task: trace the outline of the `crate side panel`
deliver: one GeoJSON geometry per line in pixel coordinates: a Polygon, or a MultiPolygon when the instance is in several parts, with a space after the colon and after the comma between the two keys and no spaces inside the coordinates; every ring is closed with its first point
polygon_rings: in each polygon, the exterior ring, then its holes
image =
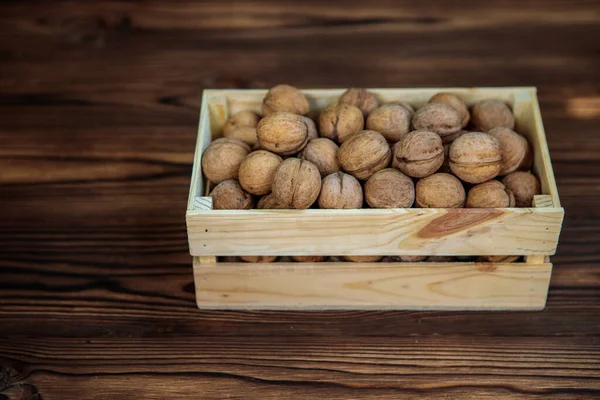
{"type": "Polygon", "coordinates": [[[544,308],[552,269],[552,264],[468,263],[316,263],[280,263],[264,264],[230,263],[219,264],[201,263],[195,258],[194,272],[198,308],[216,309],[373,309],[502,310],[535,310],[544,308]]]}
{"type": "Polygon", "coordinates": [[[524,209],[433,209],[289,210],[242,210],[192,211],[187,213],[188,236],[192,255],[432,255],[554,255],[563,218],[562,208],[524,209]]]}

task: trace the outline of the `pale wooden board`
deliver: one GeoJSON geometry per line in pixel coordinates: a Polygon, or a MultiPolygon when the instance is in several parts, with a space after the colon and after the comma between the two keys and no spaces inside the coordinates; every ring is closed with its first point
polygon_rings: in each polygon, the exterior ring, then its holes
{"type": "Polygon", "coordinates": [[[545,306],[552,266],[548,263],[535,264],[511,263],[279,263],[266,264],[226,263],[217,264],[207,256],[202,263],[197,256],[194,260],[194,270],[197,304],[200,309],[372,309],[422,310],[426,309],[453,310],[539,310],[545,306]]]}
{"type": "Polygon", "coordinates": [[[534,209],[522,208],[517,209],[386,209],[334,210],[197,210],[188,212],[187,219],[189,244],[191,255],[430,255],[554,255],[557,244],[563,216],[562,208],[548,208],[534,209]]]}

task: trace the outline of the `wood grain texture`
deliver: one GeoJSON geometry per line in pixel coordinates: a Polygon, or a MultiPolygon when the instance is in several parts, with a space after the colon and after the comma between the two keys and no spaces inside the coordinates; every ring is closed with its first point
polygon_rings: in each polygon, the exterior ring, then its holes
{"type": "Polygon", "coordinates": [[[462,398],[598,399],[598,344],[600,328],[600,196],[598,116],[595,105],[600,97],[598,0],[468,1],[453,4],[437,1],[249,1],[20,1],[0,1],[0,358],[0,399],[53,400],[127,398],[152,399],[293,398],[458,399],[462,398]],[[208,88],[265,88],[283,81],[303,87],[347,87],[536,86],[562,206],[567,210],[553,271],[547,306],[543,312],[335,311],[198,311],[183,214],[187,203],[202,90],[208,88]]]}
{"type": "Polygon", "coordinates": [[[552,264],[494,263],[408,263],[268,263],[259,264],[237,263],[208,263],[204,260],[194,259],[194,274],[197,306],[202,309],[311,309],[316,310],[335,309],[382,310],[388,309],[405,310],[540,310],[545,306],[552,264]]]}

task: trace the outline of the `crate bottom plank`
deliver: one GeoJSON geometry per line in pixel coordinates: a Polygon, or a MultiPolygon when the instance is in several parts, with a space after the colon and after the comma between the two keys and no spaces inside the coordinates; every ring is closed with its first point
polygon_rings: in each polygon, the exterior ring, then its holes
{"type": "Polygon", "coordinates": [[[194,257],[194,273],[197,304],[200,309],[256,309],[309,310],[344,309],[384,310],[538,310],[545,308],[552,267],[551,263],[365,263],[216,263],[214,257],[194,257]]]}

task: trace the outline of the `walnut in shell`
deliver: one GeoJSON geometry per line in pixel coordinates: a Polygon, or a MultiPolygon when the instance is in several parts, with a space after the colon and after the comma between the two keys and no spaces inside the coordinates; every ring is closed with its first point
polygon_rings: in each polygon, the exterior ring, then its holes
{"type": "Polygon", "coordinates": [[[403,107],[409,111],[411,118],[411,120],[415,112],[415,110],[413,106],[406,102],[401,100],[397,100],[387,103],[388,104],[392,104],[399,105],[403,107]]]}
{"type": "Polygon", "coordinates": [[[243,189],[237,180],[225,180],[217,185],[210,193],[210,197],[212,197],[212,201],[213,209],[218,210],[249,209],[251,209],[253,205],[253,197],[243,189]]]}
{"type": "Polygon", "coordinates": [[[278,155],[264,150],[258,150],[249,154],[240,165],[239,172],[239,181],[242,187],[248,192],[255,195],[263,195],[271,192],[271,189],[275,172],[283,159],[278,155]]]}
{"type": "Polygon", "coordinates": [[[343,143],[347,138],[361,131],[364,126],[364,118],[360,109],[354,105],[343,103],[333,103],[325,108],[320,115],[319,120],[320,133],[322,137],[326,137],[339,143],[343,143]]]}
{"type": "Polygon", "coordinates": [[[369,178],[365,185],[365,198],[367,203],[372,208],[408,208],[412,206],[415,198],[415,190],[413,180],[394,168],[386,168],[375,173],[369,178]]]}
{"type": "Polygon", "coordinates": [[[454,141],[450,147],[449,154],[449,164],[452,171],[455,175],[464,181],[475,184],[484,182],[492,179],[498,175],[502,167],[502,155],[500,145],[497,139],[488,134],[480,132],[470,132],[461,136],[454,141]]]}
{"type": "Polygon", "coordinates": [[[451,93],[444,92],[440,92],[433,96],[429,101],[429,103],[443,103],[448,105],[452,107],[458,111],[460,115],[461,119],[461,126],[464,128],[468,124],[470,119],[470,115],[469,110],[465,103],[457,96],[451,93]]]}
{"type": "Polygon", "coordinates": [[[455,176],[445,173],[437,173],[419,180],[416,185],[416,195],[415,202],[417,207],[424,208],[462,208],[465,202],[465,191],[463,185],[455,176]]]}
{"type": "Polygon", "coordinates": [[[503,127],[497,127],[490,130],[489,134],[497,139],[500,144],[502,156],[502,168],[499,175],[505,175],[518,170],[528,170],[531,168],[533,161],[533,157],[531,148],[526,138],[510,129],[503,127]]]}
{"type": "Polygon", "coordinates": [[[266,95],[263,101],[262,108],[262,112],[263,116],[268,116],[274,113],[282,111],[300,115],[308,114],[310,107],[308,100],[301,91],[295,87],[290,85],[281,84],[271,88],[266,95]]]}
{"type": "Polygon", "coordinates": [[[377,262],[381,260],[383,256],[343,256],[344,261],[355,262],[361,262],[365,263],[372,262],[377,262]]]}
{"type": "Polygon", "coordinates": [[[365,130],[354,135],[344,142],[340,147],[338,154],[338,158],[341,168],[358,179],[362,180],[366,180],[374,173],[388,166],[391,159],[391,150],[389,145],[385,138],[378,132],[369,130],[365,130]]]}
{"type": "Polygon", "coordinates": [[[223,128],[223,135],[228,138],[228,134],[242,127],[256,128],[260,118],[255,112],[251,111],[241,111],[228,118],[223,128]]]}
{"type": "Polygon", "coordinates": [[[302,115],[302,119],[305,123],[307,127],[309,140],[320,137],[315,123],[311,118],[302,115]]]}
{"type": "Polygon", "coordinates": [[[227,138],[240,140],[244,142],[254,149],[258,146],[257,132],[255,127],[240,127],[223,134],[227,138]]]}
{"type": "Polygon", "coordinates": [[[354,209],[361,208],[363,204],[363,192],[360,183],[351,175],[341,172],[336,172],[325,177],[322,182],[321,191],[318,198],[319,207],[323,209],[354,209]]]}
{"type": "Polygon", "coordinates": [[[294,154],[302,150],[306,145],[309,139],[308,133],[309,128],[305,119],[301,116],[287,112],[278,112],[261,119],[257,127],[257,133],[258,141],[261,147],[280,155],[289,155],[294,154]]]}
{"type": "Polygon", "coordinates": [[[297,209],[305,209],[310,207],[318,198],[321,188],[321,177],[318,169],[314,164],[309,161],[303,160],[296,158],[288,158],[281,163],[277,169],[273,180],[272,191],[278,201],[289,207],[297,209]]]}
{"type": "Polygon", "coordinates": [[[367,129],[376,131],[382,134],[389,142],[395,142],[401,139],[410,130],[411,116],[410,111],[400,105],[392,104],[384,104],[373,110],[367,117],[366,126],[367,129]]]}
{"type": "Polygon", "coordinates": [[[201,162],[202,166],[202,170],[207,179],[214,183],[219,183],[225,180],[237,178],[240,165],[250,151],[250,147],[245,143],[237,139],[221,138],[212,142],[203,153],[201,162]]]}
{"type": "Polygon", "coordinates": [[[529,172],[521,171],[516,171],[506,176],[501,182],[511,191],[512,191],[515,197],[515,203],[517,207],[532,207],[533,199],[535,195],[541,194],[541,187],[540,182],[537,177],[529,172]]]}
{"type": "Polygon", "coordinates": [[[353,105],[359,108],[362,112],[365,117],[372,111],[379,106],[379,102],[377,98],[374,94],[363,88],[350,88],[340,96],[339,103],[345,103],[353,105]]]}
{"type": "Polygon", "coordinates": [[[453,107],[443,103],[429,103],[417,110],[412,120],[412,123],[415,130],[421,130],[432,131],[438,134],[442,139],[446,136],[454,134],[460,131],[462,127],[462,119],[460,113],[453,107]]]}
{"type": "Polygon", "coordinates": [[[321,262],[325,261],[326,256],[293,256],[291,257],[294,261],[298,262],[307,263],[317,262],[321,262]]]}
{"type": "Polygon", "coordinates": [[[339,148],[332,140],[325,138],[311,139],[302,152],[300,158],[307,160],[316,165],[320,172],[322,177],[329,175],[340,170],[340,167],[337,156],[339,148]]]}
{"type": "Polygon", "coordinates": [[[515,206],[515,196],[501,181],[492,180],[487,182],[479,184],[471,188],[468,193],[466,203],[466,208],[506,208],[515,206]]]}
{"type": "Polygon", "coordinates": [[[240,256],[241,260],[251,263],[269,263],[274,262],[277,258],[277,256],[240,256]]]}
{"type": "Polygon", "coordinates": [[[471,117],[472,123],[475,127],[477,129],[483,132],[487,132],[496,127],[503,127],[511,129],[514,129],[515,123],[515,119],[513,113],[506,103],[501,100],[495,99],[488,99],[477,102],[472,108],[471,117]]]}
{"type": "Polygon", "coordinates": [[[393,147],[393,152],[392,165],[399,169],[407,175],[413,177],[420,178],[428,176],[434,173],[440,168],[444,161],[444,150],[441,138],[436,133],[429,131],[412,131],[401,138],[393,147]]]}
{"type": "Polygon", "coordinates": [[[261,197],[257,204],[256,209],[290,209],[290,207],[282,203],[277,199],[273,193],[269,193],[261,197]]]}

